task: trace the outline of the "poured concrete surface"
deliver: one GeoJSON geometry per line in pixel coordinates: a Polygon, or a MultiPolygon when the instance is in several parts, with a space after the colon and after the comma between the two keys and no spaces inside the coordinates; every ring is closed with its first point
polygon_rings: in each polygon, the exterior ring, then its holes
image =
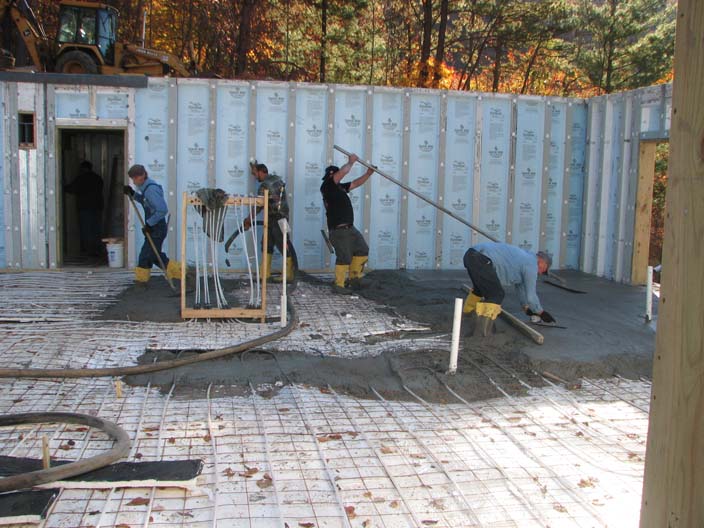
{"type": "MultiPolygon", "coordinates": [[[[365,298],[332,296],[328,284],[303,280],[293,295],[300,320],[294,332],[283,339],[213,367],[187,369],[122,387],[122,396],[117,398],[113,379],[0,379],[0,405],[8,412],[74,411],[96,415],[121,425],[133,440],[129,462],[202,459],[205,467],[195,490],[164,488],[89,490],[62,490],[48,516],[45,527],[88,526],[279,527],[509,527],[638,526],[650,391],[648,380],[580,378],[572,390],[536,375],[529,341],[503,324],[492,338],[463,338],[458,375],[445,376],[452,298],[460,293],[464,274],[376,272],[368,279],[379,284],[363,294],[386,296],[382,304],[365,298]]],[[[34,275],[9,274],[0,278],[13,291],[4,308],[9,315],[27,305],[22,321],[0,322],[0,353],[7,368],[127,366],[162,355],[191,354],[232,345],[275,331],[278,323],[212,322],[154,322],[159,305],[178,302],[155,282],[148,296],[130,300],[130,286],[120,293],[110,273],[81,276],[58,272],[44,275],[38,289],[34,275]],[[108,320],[87,319],[108,306],[124,311],[121,319],[113,309],[108,320]],[[38,309],[52,291],[46,314],[38,309]]],[[[37,458],[44,436],[53,458],[78,459],[104,452],[109,442],[83,428],[62,424],[0,429],[0,455],[37,458]]],[[[563,323],[565,318],[547,302],[550,293],[541,288],[547,308],[563,323]]],[[[269,294],[273,314],[278,292],[273,285],[269,294]]],[[[581,365],[568,356],[566,365],[581,365]]]]}

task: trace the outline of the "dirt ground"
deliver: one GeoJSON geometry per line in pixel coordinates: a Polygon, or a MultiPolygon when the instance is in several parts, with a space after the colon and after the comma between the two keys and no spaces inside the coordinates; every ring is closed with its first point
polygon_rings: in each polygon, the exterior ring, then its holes
{"type": "MultiPolygon", "coordinates": [[[[290,381],[365,398],[376,398],[375,391],[388,399],[411,399],[408,389],[426,400],[435,402],[456,401],[445,385],[469,401],[501,396],[498,386],[508,394],[521,394],[527,390],[521,381],[533,387],[545,384],[541,374],[547,373],[575,384],[580,377],[607,377],[617,374],[627,378],[650,377],[655,334],[638,315],[645,298],[641,288],[633,288],[574,272],[564,274],[570,286],[588,292],[578,295],[541,282],[538,292],[544,305],[565,328],[537,328],[546,336],[544,345],[536,345],[503,321],[497,321],[494,335],[485,338],[471,337],[471,324],[465,317],[458,370],[455,375],[447,375],[448,350],[415,350],[388,352],[373,358],[351,359],[312,356],[293,350],[251,351],[225,359],[200,363],[172,371],[128,378],[127,383],[142,385],[150,382],[167,390],[176,379],[179,387],[199,392],[211,384],[232,393],[247,394],[250,383],[273,394],[290,381]]],[[[358,294],[378,303],[391,314],[399,314],[430,327],[426,334],[433,335],[451,333],[454,298],[464,296],[461,285],[469,282],[465,272],[397,271],[374,271],[365,276],[366,287],[358,294]]],[[[147,288],[130,287],[122,295],[118,303],[107,310],[101,318],[111,320],[179,322],[179,300],[162,277],[153,277],[147,288]]],[[[514,295],[509,293],[503,307],[524,319],[514,295]]],[[[159,352],[159,359],[169,359],[196,351],[159,352]]],[[[154,352],[146,351],[140,362],[154,362],[154,352]]],[[[235,291],[238,281],[226,281],[226,291],[235,291]]],[[[321,283],[319,278],[303,275],[299,280],[321,283]]]]}

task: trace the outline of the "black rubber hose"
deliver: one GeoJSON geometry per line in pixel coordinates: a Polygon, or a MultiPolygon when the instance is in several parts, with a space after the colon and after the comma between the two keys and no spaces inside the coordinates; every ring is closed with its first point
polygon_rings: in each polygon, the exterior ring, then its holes
{"type": "Polygon", "coordinates": [[[6,492],[30,488],[39,485],[80,475],[106,466],[127,455],[130,449],[131,442],[126,432],[116,424],[90,415],[72,413],[52,412],[44,413],[28,413],[4,415],[0,415],[0,428],[22,424],[37,423],[66,423],[83,425],[101,430],[114,440],[115,444],[109,451],[97,456],[50,468],[26,473],[0,479],[0,492],[6,492]]]}
{"type": "Polygon", "coordinates": [[[146,365],[140,365],[125,367],[99,368],[91,369],[60,368],[54,369],[10,369],[6,368],[0,369],[0,378],[75,378],[98,377],[114,377],[144,374],[181,367],[187,365],[220,358],[229,355],[246,351],[283,337],[289,334],[298,322],[297,313],[289,297],[287,304],[290,313],[290,317],[287,325],[274,333],[251,340],[238,345],[214,350],[186,358],[153,363],[146,365]]]}

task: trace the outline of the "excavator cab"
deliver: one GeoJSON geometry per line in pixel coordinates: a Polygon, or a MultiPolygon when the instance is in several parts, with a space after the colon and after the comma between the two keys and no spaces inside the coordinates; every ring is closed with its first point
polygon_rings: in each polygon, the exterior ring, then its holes
{"type": "Polygon", "coordinates": [[[116,9],[102,4],[91,4],[80,1],[64,1],[60,6],[57,40],[58,50],[55,67],[56,71],[68,73],[96,73],[101,65],[115,66],[115,49],[118,13],[116,9]]]}

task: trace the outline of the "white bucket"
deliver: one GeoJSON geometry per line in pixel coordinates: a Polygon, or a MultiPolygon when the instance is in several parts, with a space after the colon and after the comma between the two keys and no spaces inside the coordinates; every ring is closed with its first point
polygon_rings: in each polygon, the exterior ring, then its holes
{"type": "Polygon", "coordinates": [[[123,242],[117,242],[115,243],[106,243],[106,246],[108,258],[108,264],[110,268],[123,268],[123,242]]]}

